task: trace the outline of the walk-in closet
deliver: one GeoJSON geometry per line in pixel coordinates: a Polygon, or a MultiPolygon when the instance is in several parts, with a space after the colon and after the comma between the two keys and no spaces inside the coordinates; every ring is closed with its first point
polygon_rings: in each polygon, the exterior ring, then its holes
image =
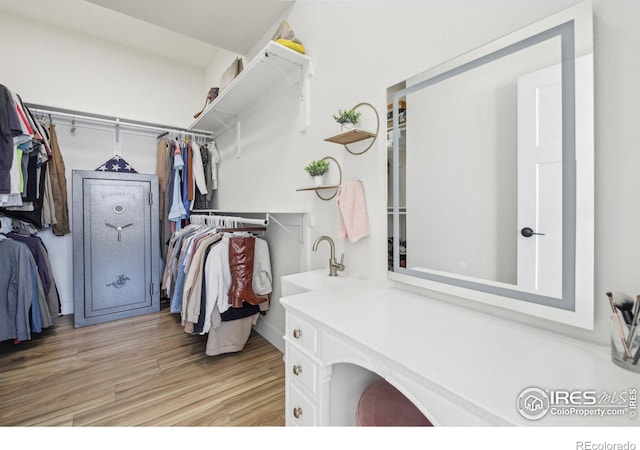
{"type": "Polygon", "coordinates": [[[6,445],[83,447],[102,444],[125,448],[142,443],[163,448],[186,446],[340,446],[346,443],[390,448],[408,440],[426,447],[558,447],[607,450],[637,447],[640,302],[637,183],[640,95],[637,88],[640,3],[636,0],[160,0],[0,0],[0,425],[6,445]]]}
{"type": "Polygon", "coordinates": [[[3,85],[3,119],[13,126],[13,159],[3,180],[11,181],[0,207],[0,254],[2,279],[0,352],[2,360],[2,426],[283,426],[284,388],[282,353],[253,329],[259,317],[267,314],[273,291],[271,257],[265,235],[270,216],[258,219],[212,214],[205,195],[216,190],[219,156],[211,134],[21,102],[23,97],[3,85]],[[211,237],[227,244],[225,257],[229,271],[229,248],[235,249],[234,273],[222,274],[220,250],[210,268],[209,291],[204,286],[205,252],[197,252],[191,278],[185,279],[182,238],[196,229],[198,238],[211,237]],[[219,313],[214,290],[229,294],[231,281],[245,284],[236,287],[233,311],[219,313]],[[244,301],[251,282],[256,239],[260,265],[256,265],[261,283],[253,306],[244,301]],[[172,176],[165,185],[158,182],[162,176],[162,150],[170,151],[169,170],[172,176]],[[197,308],[192,291],[202,295],[202,312],[197,308]],[[203,212],[191,214],[197,202],[203,212]],[[192,191],[193,206],[185,202],[192,191]],[[95,154],[87,155],[86,148],[95,148],[95,154]],[[73,160],[73,155],[83,156],[86,160],[73,160]],[[166,408],[152,407],[165,402],[166,408]],[[179,203],[181,214],[174,214],[179,203]]]}
{"type": "MultiPolygon", "coordinates": [[[[203,119],[212,120],[207,108],[216,97],[207,91],[230,97],[251,89],[249,102],[259,107],[284,95],[288,121],[298,123],[297,97],[302,94],[299,59],[309,60],[302,52],[287,58],[289,49],[271,39],[291,2],[263,5],[261,17],[253,19],[252,32],[226,40],[222,31],[211,37],[217,44],[176,35],[127,14],[82,0],[72,0],[55,12],[49,3],[37,1],[3,3],[0,24],[3,42],[18,29],[26,38],[4,56],[16,62],[0,74],[2,149],[0,157],[0,271],[1,275],[0,314],[0,426],[284,426],[283,308],[279,305],[281,275],[300,271],[307,262],[304,252],[309,207],[292,190],[286,194],[298,200],[292,205],[263,190],[249,174],[238,179],[224,165],[255,166],[255,152],[240,127],[253,133],[243,120],[252,117],[246,104],[213,125],[194,126],[200,109],[203,119]],[[55,65],[35,64],[33,72],[22,70],[21,55],[33,54],[32,48],[43,58],[60,55],[55,65]],[[148,43],[111,32],[122,27],[134,27],[148,43]],[[69,25],[54,19],[64,13],[85,17],[84,24],[69,25]],[[265,46],[266,65],[250,54],[254,45],[265,46]],[[249,84],[240,89],[228,86],[242,73],[249,75],[249,84]],[[235,192],[234,181],[241,181],[247,189],[235,192]],[[226,71],[235,58],[235,72],[226,71]],[[95,33],[103,25],[108,34],[95,33]],[[40,73],[31,81],[26,73],[40,73]],[[220,198],[230,193],[239,199],[220,198]]],[[[243,5],[228,11],[233,22],[246,14],[243,5]]],[[[213,2],[207,8],[223,7],[226,2],[213,2]]],[[[268,169],[264,181],[274,178],[268,169]]]]}

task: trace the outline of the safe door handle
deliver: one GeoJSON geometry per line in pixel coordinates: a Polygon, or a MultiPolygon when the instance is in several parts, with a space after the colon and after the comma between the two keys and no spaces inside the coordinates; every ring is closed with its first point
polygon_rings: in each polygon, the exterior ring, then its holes
{"type": "Polygon", "coordinates": [[[133,223],[131,223],[121,226],[116,226],[112,224],[108,223],[105,223],[105,225],[115,229],[118,233],[117,239],[119,243],[121,240],[121,231],[125,228],[133,225],[133,223]]]}
{"type": "Polygon", "coordinates": [[[521,235],[528,238],[534,235],[546,235],[543,233],[535,233],[533,229],[529,227],[526,227],[521,229],[521,235]]]}

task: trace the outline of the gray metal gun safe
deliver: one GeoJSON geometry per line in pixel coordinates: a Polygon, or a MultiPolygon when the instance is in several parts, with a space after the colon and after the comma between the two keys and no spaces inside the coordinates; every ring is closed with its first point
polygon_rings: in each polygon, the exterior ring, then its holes
{"type": "Polygon", "coordinates": [[[73,234],[74,318],[74,327],[81,327],[159,311],[160,273],[158,200],[158,179],[156,175],[74,170],[72,174],[73,186],[73,234]]]}

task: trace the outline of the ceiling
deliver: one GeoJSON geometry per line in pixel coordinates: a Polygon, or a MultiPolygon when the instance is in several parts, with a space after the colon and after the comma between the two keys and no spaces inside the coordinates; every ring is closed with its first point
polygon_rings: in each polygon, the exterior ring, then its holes
{"type": "Polygon", "coordinates": [[[0,10],[28,18],[114,42],[204,68],[220,48],[242,55],[246,55],[264,34],[275,32],[274,24],[293,5],[294,0],[74,0],[0,0],[0,10]]]}

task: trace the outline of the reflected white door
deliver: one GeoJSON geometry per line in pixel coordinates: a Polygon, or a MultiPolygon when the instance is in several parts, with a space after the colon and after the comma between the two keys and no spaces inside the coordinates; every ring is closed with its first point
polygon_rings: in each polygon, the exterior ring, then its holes
{"type": "Polygon", "coordinates": [[[561,297],[562,291],[562,110],[561,69],[559,65],[521,76],[518,81],[518,208],[517,283],[520,288],[535,291],[539,294],[555,297],[561,297]],[[536,233],[526,238],[521,231],[527,228],[536,233]]]}
{"type": "MultiPolygon", "coordinates": [[[[518,231],[517,283],[519,287],[535,291],[542,295],[560,298],[562,293],[562,128],[561,69],[558,65],[520,77],[518,81],[518,231]],[[525,238],[521,232],[523,228],[531,228],[536,234],[525,238]]],[[[592,211],[585,203],[592,191],[586,180],[592,180],[593,175],[592,162],[593,134],[588,131],[593,129],[593,119],[588,113],[593,102],[592,81],[592,54],[576,58],[575,72],[576,106],[575,117],[576,123],[577,191],[585,193],[578,195],[577,234],[584,233],[587,237],[592,231],[592,226],[587,225],[593,217],[583,217],[584,211],[592,211]]],[[[575,264],[586,264],[587,260],[578,257],[575,264]]],[[[589,253],[587,248],[577,248],[577,255],[582,251],[589,253]]],[[[576,242],[582,242],[579,234],[576,242]]]]}

